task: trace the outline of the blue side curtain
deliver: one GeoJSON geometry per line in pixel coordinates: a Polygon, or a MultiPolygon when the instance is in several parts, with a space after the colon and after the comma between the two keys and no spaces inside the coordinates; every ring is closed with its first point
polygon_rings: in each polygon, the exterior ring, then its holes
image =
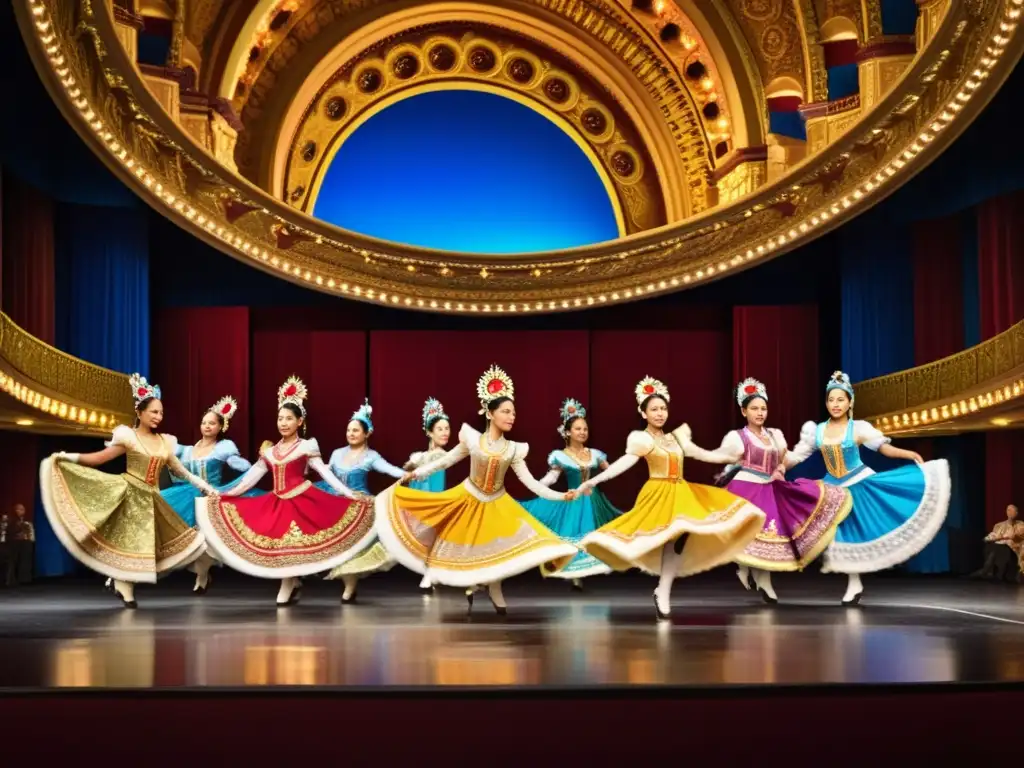
{"type": "Polygon", "coordinates": [[[912,238],[909,226],[891,222],[868,213],[838,239],[841,265],[842,368],[855,382],[914,366],[914,331],[912,238]]]}
{"type": "Polygon", "coordinates": [[[101,366],[125,373],[139,372],[149,376],[150,310],[148,221],[146,210],[62,204],[56,210],[57,316],[57,346],[71,354],[101,366]]]}
{"type": "Polygon", "coordinates": [[[827,68],[827,83],[829,100],[838,100],[859,93],[859,72],[857,63],[851,63],[827,68]]]}
{"type": "Polygon", "coordinates": [[[918,11],[916,0],[882,0],[881,6],[882,26],[883,35],[914,35],[918,11]]]}
{"type": "Polygon", "coordinates": [[[806,140],[806,127],[802,115],[797,111],[790,112],[771,112],[769,115],[769,132],[780,135],[801,140],[806,140]]]}

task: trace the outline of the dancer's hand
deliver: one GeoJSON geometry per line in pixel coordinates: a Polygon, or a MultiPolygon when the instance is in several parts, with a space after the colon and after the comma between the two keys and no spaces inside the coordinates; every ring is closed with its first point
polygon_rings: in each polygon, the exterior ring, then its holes
{"type": "Polygon", "coordinates": [[[776,468],[772,475],[773,480],[785,481],[785,468],[781,465],[776,468]]]}
{"type": "Polygon", "coordinates": [[[908,451],[909,456],[913,461],[919,465],[923,465],[925,462],[923,458],[918,452],[908,451]]]}
{"type": "Polygon", "coordinates": [[[413,472],[406,472],[401,478],[399,482],[402,485],[406,485],[410,482],[416,478],[413,472]]]}

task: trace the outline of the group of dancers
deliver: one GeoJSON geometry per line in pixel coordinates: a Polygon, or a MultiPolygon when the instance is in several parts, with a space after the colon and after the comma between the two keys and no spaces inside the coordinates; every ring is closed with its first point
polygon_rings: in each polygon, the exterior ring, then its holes
{"type": "Polygon", "coordinates": [[[437,399],[425,401],[422,423],[428,447],[397,468],[368,446],[374,423],[368,402],[354,413],[346,431],[346,445],[324,462],[316,439],[307,436],[307,389],[300,379],[291,376],[278,390],[277,443],[265,442],[251,466],[226,436],[238,405],[225,396],[202,416],[200,442],[186,447],[158,429],[164,416],[160,389],[136,373],[130,378],[137,418],[135,426],[118,425],[104,450],[87,454],[57,453],[41,462],[42,504],[55,534],[77,560],[102,575],[126,608],[137,607],[134,587],[186,566],[196,574],[194,592],[204,594],[211,585],[211,567],[220,564],[259,578],[281,580],[276,604],[286,606],[299,602],[304,577],[321,574],[344,582],[343,603],[356,602],[359,579],[399,564],[421,575],[421,590],[442,585],[464,589],[470,611],[476,594],[483,590],[498,614],[507,613],[501,582],[537,567],[547,577],[567,579],[578,589],[583,578],[636,568],[659,578],[652,597],[658,619],[668,618],[673,580],[736,562],[741,583],[770,604],[778,600],[771,582],[772,571],[799,571],[822,555],[824,571],[848,574],[842,605],[858,605],[864,590],[860,575],[894,567],[921,551],[941,529],[950,500],[950,473],[945,460],[924,462],[918,454],[900,449],[867,422],[853,420],[854,389],[844,372],[833,373],[825,388],[828,420],[805,424],[793,450],[779,430],[766,427],[769,397],[764,385],[752,378],[739,383],[734,395],[747,425],[728,433],[715,451],[697,447],[687,424],[668,433],[670,394],[665,384],[649,376],[637,384],[634,395],[643,426],[629,435],[624,456],[610,463],[604,453],[588,446],[589,428],[585,406],[570,398],[561,405],[559,431],[565,447],[548,455],[548,473],[538,481],[526,467],[529,445],[508,439],[516,418],[513,381],[494,365],[476,382],[485,431],[463,424],[450,450],[451,422],[437,399]],[[616,509],[598,487],[644,460],[650,476],[629,512],[616,509]],[[685,482],[683,477],[684,457],[726,466],[715,487],[685,482]],[[828,473],[821,480],[786,480],[786,472],[820,450],[828,473]],[[876,474],[861,461],[861,446],[912,463],[876,474]],[[510,468],[536,498],[520,504],[506,492],[503,480],[510,468]],[[468,457],[469,478],[446,490],[445,470],[468,457]],[[396,480],[385,492],[372,497],[367,480],[372,471],[396,480]],[[95,468],[126,453],[127,471],[117,476],[95,468]],[[172,473],[172,485],[161,492],[158,481],[164,466],[172,473]],[[273,491],[254,489],[269,472],[273,491]],[[243,474],[225,483],[224,466],[243,474]],[[551,489],[564,476],[566,491],[551,489]]]}

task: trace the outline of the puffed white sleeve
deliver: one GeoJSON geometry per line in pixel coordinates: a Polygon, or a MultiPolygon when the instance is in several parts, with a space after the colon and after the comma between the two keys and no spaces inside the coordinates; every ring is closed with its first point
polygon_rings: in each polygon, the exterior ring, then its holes
{"type": "MultiPolygon", "coordinates": [[[[111,439],[104,443],[105,447],[121,446],[127,449],[132,447],[135,442],[135,435],[134,430],[126,425],[118,425],[112,432],[111,439]]],[[[177,440],[174,445],[177,451],[177,440]]],[[[174,455],[178,455],[176,451],[174,455]]]]}
{"type": "Polygon", "coordinates": [[[854,425],[854,439],[857,444],[862,445],[874,451],[878,451],[885,444],[891,443],[891,439],[886,436],[867,421],[859,420],[855,420],[854,425]]]}
{"type": "Polygon", "coordinates": [[[323,461],[318,443],[314,438],[305,439],[305,445],[304,449],[307,457],[307,466],[318,475],[334,490],[340,495],[354,499],[356,495],[352,490],[345,486],[323,461]]]}
{"type": "Polygon", "coordinates": [[[744,443],[738,432],[730,431],[723,439],[721,445],[716,450],[707,450],[698,446],[690,440],[686,441],[680,440],[678,434],[676,436],[680,443],[686,457],[692,458],[710,464],[735,464],[744,456],[744,443]]]}
{"type": "Polygon", "coordinates": [[[237,446],[233,441],[224,439],[217,443],[217,449],[219,454],[227,465],[237,472],[244,473],[251,469],[252,465],[249,461],[242,457],[237,446]]]}
{"type": "Polygon", "coordinates": [[[557,460],[557,452],[552,452],[548,458],[549,471],[538,481],[544,486],[549,487],[553,485],[558,479],[561,474],[561,470],[557,460]]]}
{"type": "Polygon", "coordinates": [[[539,482],[531,473],[525,462],[529,452],[529,446],[524,443],[517,443],[515,447],[515,456],[511,464],[512,469],[525,487],[538,497],[553,501],[563,501],[566,494],[556,492],[539,482]]]}
{"type": "Polygon", "coordinates": [[[640,459],[654,450],[655,444],[653,437],[645,431],[633,431],[627,440],[626,453],[614,462],[609,465],[607,469],[581,484],[580,490],[585,490],[618,476],[634,466],[640,459]]]}
{"type": "Polygon", "coordinates": [[[180,461],[177,456],[177,451],[178,443],[176,437],[164,434],[162,437],[168,445],[169,450],[168,469],[174,474],[185,479],[192,485],[204,493],[210,494],[215,492],[210,484],[188,471],[180,461]]]}
{"type": "Polygon", "coordinates": [[[414,478],[423,479],[438,471],[447,469],[467,457],[470,453],[468,445],[469,441],[480,434],[464,423],[459,434],[459,442],[456,447],[448,451],[442,457],[418,467],[413,471],[414,478]]]}
{"type": "Polygon", "coordinates": [[[816,439],[817,426],[813,421],[808,421],[803,426],[801,430],[800,440],[795,448],[786,452],[783,463],[786,468],[790,468],[799,464],[811,456],[816,451],[816,439]]]}

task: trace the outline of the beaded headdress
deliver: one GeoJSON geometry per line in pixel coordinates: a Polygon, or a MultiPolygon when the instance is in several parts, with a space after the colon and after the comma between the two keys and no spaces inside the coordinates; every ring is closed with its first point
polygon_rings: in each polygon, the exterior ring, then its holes
{"type": "Polygon", "coordinates": [[[738,404],[743,407],[745,401],[752,398],[763,398],[767,403],[768,397],[766,388],[763,383],[753,378],[748,378],[738,384],[736,390],[736,396],[738,404]]]}
{"type": "Polygon", "coordinates": [[[849,395],[852,404],[855,398],[853,386],[848,375],[841,371],[835,371],[831,376],[826,387],[826,395],[831,391],[837,389],[844,391],[849,395]]]}
{"type": "Polygon", "coordinates": [[[278,391],[278,409],[282,408],[284,405],[289,404],[295,405],[300,411],[304,419],[306,412],[304,402],[308,395],[306,385],[296,376],[291,376],[281,386],[278,391]]]}
{"type": "Polygon", "coordinates": [[[567,398],[563,403],[560,410],[560,415],[561,423],[557,430],[559,434],[563,439],[568,440],[568,433],[565,426],[571,419],[578,418],[586,418],[586,410],[580,402],[571,398],[567,398]]]}
{"type": "Polygon", "coordinates": [[[422,423],[424,431],[428,432],[431,426],[431,422],[435,422],[439,420],[451,421],[445,412],[442,404],[437,400],[433,398],[428,398],[424,405],[422,413],[422,423]]]}
{"type": "Polygon", "coordinates": [[[663,382],[648,376],[639,382],[635,389],[635,395],[638,406],[642,405],[646,399],[653,396],[657,396],[669,403],[670,399],[669,391],[663,382]]]}
{"type": "Polygon", "coordinates": [[[509,376],[499,367],[492,365],[479,379],[477,385],[477,392],[482,408],[479,413],[482,415],[486,413],[486,407],[489,402],[501,398],[514,399],[514,385],[509,376]]]}
{"type": "Polygon", "coordinates": [[[161,391],[159,386],[149,384],[146,378],[137,373],[130,375],[129,382],[132,389],[134,402],[136,407],[143,401],[149,398],[161,399],[161,391]]]}
{"type": "Polygon", "coordinates": [[[368,433],[373,431],[373,426],[371,418],[373,410],[367,398],[364,403],[357,411],[352,414],[351,420],[359,421],[365,426],[368,433]]]}
{"type": "Polygon", "coordinates": [[[218,415],[223,419],[223,426],[220,433],[226,433],[229,427],[229,423],[237,411],[238,405],[234,398],[228,395],[219,400],[208,410],[218,415]]]}

